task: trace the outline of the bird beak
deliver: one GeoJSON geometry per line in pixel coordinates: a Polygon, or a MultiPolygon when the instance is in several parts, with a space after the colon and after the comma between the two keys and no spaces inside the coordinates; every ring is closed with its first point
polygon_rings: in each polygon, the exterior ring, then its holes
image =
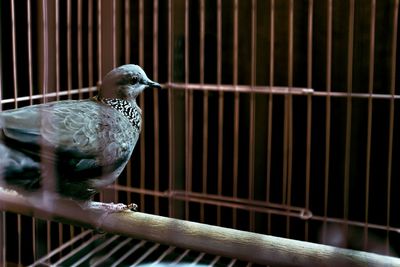
{"type": "Polygon", "coordinates": [[[161,85],[159,83],[149,80],[146,82],[147,87],[150,88],[154,88],[161,89],[161,85]]]}

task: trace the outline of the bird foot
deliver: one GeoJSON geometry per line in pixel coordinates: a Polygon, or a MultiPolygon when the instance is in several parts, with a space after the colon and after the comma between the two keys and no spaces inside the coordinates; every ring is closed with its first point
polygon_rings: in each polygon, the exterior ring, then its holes
{"type": "Polygon", "coordinates": [[[91,202],[90,205],[90,207],[104,210],[111,213],[125,211],[129,210],[133,211],[137,211],[138,205],[133,203],[126,205],[122,203],[112,203],[114,202],[109,203],[95,202],[91,202]]]}

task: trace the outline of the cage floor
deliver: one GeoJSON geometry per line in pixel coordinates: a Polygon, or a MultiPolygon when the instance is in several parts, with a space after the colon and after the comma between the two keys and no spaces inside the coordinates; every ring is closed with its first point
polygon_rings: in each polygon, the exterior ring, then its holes
{"type": "Polygon", "coordinates": [[[30,265],[30,267],[57,266],[142,266],[150,265],[153,266],[164,266],[168,265],[173,266],[179,265],[180,266],[260,266],[260,265],[220,256],[208,254],[188,249],[180,248],[156,243],[143,240],[138,240],[131,238],[117,235],[97,233],[91,230],[87,230],[72,239],[30,265]]]}

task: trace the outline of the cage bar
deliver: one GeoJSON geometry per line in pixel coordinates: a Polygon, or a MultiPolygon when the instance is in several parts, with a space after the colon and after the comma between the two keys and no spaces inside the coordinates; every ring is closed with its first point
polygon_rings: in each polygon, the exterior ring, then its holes
{"type": "MultiPolygon", "coordinates": [[[[141,211],[237,229],[335,246],[341,254],[341,248],[352,247],[385,255],[399,255],[400,229],[398,210],[399,167],[395,163],[400,157],[397,118],[399,114],[398,102],[400,97],[396,90],[397,69],[398,0],[390,2],[352,0],[343,4],[336,1],[216,0],[122,1],[28,1],[21,4],[13,0],[0,2],[1,23],[0,42],[0,102],[2,110],[62,99],[81,99],[95,95],[102,78],[112,68],[122,64],[140,64],[152,80],[159,81],[164,89],[145,92],[137,101],[143,112],[142,132],[133,157],[118,182],[101,192],[100,201],[138,202],[141,211]],[[332,238],[332,230],[339,229],[334,236],[344,238],[342,243],[332,238]]],[[[218,246],[209,245],[206,251],[189,246],[203,242],[202,237],[188,245],[171,239],[144,241],[135,234],[128,239],[107,234],[107,243],[95,251],[76,225],[38,219],[3,212],[0,220],[1,264],[27,265],[47,254],[44,264],[65,263],[76,257],[75,264],[103,265],[112,256],[123,255],[117,262],[132,264],[172,262],[232,266],[249,266],[256,263],[218,252],[218,246]],[[68,256],[67,249],[80,247],[68,256]],[[91,251],[83,257],[82,251],[91,251]]],[[[186,238],[187,233],[170,227],[163,231],[186,238]]],[[[55,187],[50,178],[44,185],[48,189],[55,187]]],[[[43,159],[43,167],[51,170],[51,164],[43,159]]],[[[203,240],[213,238],[205,234],[203,240]]],[[[172,219],[171,224],[181,223],[172,219]]]]}

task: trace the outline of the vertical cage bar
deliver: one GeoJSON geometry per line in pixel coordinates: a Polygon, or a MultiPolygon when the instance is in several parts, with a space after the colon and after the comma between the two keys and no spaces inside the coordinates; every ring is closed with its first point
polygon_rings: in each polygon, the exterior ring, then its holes
{"type": "MultiPolygon", "coordinates": [[[[221,4],[222,6],[221,0],[218,0],[217,3],[217,85],[220,86],[222,79],[222,9],[221,4]]],[[[221,195],[222,191],[222,180],[223,148],[223,108],[224,100],[223,102],[224,96],[223,91],[220,91],[219,94],[219,125],[220,125],[218,141],[219,147],[218,152],[219,150],[218,163],[218,170],[219,188],[220,186],[219,192],[221,195]]],[[[204,39],[202,43],[203,47],[202,52],[204,54],[204,39]]],[[[203,73],[204,71],[204,59],[202,65],[203,73]]],[[[203,6],[204,9],[204,3],[203,6]]]]}
{"type": "MultiPolygon", "coordinates": [[[[249,163],[249,169],[248,194],[248,198],[252,201],[254,198],[254,189],[255,191],[254,182],[254,176],[255,146],[254,148],[255,142],[255,95],[252,91],[250,94],[249,121],[249,163]]],[[[256,0],[252,0],[251,5],[251,91],[256,84],[256,50],[257,46],[256,42],[257,22],[257,17],[256,13],[257,9],[256,0]]],[[[249,214],[250,227],[250,231],[254,231],[255,227],[255,214],[252,210],[249,214]]]]}
{"type": "MultiPolygon", "coordinates": [[[[28,45],[28,75],[29,105],[32,105],[33,103],[32,97],[33,93],[33,83],[32,64],[33,66],[32,57],[32,29],[31,0],[27,0],[26,4],[27,22],[28,45]]],[[[36,247],[35,238],[36,240],[35,231],[35,220],[36,219],[32,218],[32,253],[35,260],[36,258],[36,247]]],[[[0,94],[0,98],[1,100],[1,96],[0,94]]]]}
{"type": "Polygon", "coordinates": [[[102,73],[102,67],[103,63],[102,56],[102,21],[101,17],[102,9],[102,1],[97,1],[97,57],[98,77],[98,82],[101,82],[103,76],[102,73]]]}
{"type": "MultiPolygon", "coordinates": [[[[207,194],[207,169],[208,137],[207,139],[208,133],[208,91],[204,91],[203,94],[203,139],[202,162],[202,192],[207,194]]],[[[204,49],[205,27],[205,18],[204,20],[205,12],[205,5],[204,0],[200,0],[200,84],[204,84],[204,49]]],[[[201,203],[200,208],[200,218],[201,222],[204,222],[204,205],[205,204],[201,203]]],[[[219,213],[221,212],[217,211],[217,224],[220,222],[219,213]]],[[[218,14],[219,17],[221,14],[218,14]]],[[[219,38],[219,36],[216,37],[219,38]]]]}
{"type": "MultiPolygon", "coordinates": [[[[6,213],[2,211],[0,213],[0,262],[2,266],[6,266],[7,259],[6,258],[6,234],[7,236],[6,227],[6,213]]],[[[1,37],[0,40],[1,42],[1,37]]],[[[34,254],[35,256],[35,251],[34,254]]]]}
{"type": "Polygon", "coordinates": [[[18,100],[17,102],[18,94],[18,89],[17,68],[17,58],[16,37],[16,31],[15,10],[15,0],[11,0],[11,17],[12,37],[12,57],[13,65],[12,63],[13,77],[13,86],[14,100],[14,104],[15,108],[18,108],[18,100]]]}
{"type": "MultiPolygon", "coordinates": [[[[116,19],[118,15],[115,13],[117,12],[116,1],[114,0],[112,0],[112,12],[111,16],[112,22],[112,29],[111,33],[112,39],[112,69],[116,68],[117,66],[117,30],[116,19]]],[[[118,190],[113,189],[114,197],[114,201],[119,202],[119,199],[118,190]]],[[[132,177],[128,176],[127,175],[127,180],[128,180],[132,177]]],[[[117,184],[117,181],[115,181],[114,184],[117,184]]]]}
{"type": "Polygon", "coordinates": [[[22,248],[21,250],[22,244],[21,245],[22,240],[22,234],[21,219],[21,215],[19,214],[17,214],[17,234],[18,256],[18,266],[22,266],[22,248]]]}
{"type": "MultiPolygon", "coordinates": [[[[131,15],[130,17],[131,8],[130,10],[131,4],[130,6],[131,1],[129,0],[125,0],[124,5],[124,16],[125,22],[124,27],[125,41],[124,45],[125,51],[125,64],[129,64],[131,56],[130,45],[131,34],[130,23],[131,15]]],[[[131,161],[130,159],[128,163],[126,166],[126,178],[127,176],[126,184],[128,188],[132,187],[132,180],[129,178],[132,177],[132,170],[131,161]]],[[[132,202],[131,197],[131,193],[127,191],[127,202],[130,203],[132,202]]]]}
{"type": "MultiPolygon", "coordinates": [[[[3,99],[3,68],[2,53],[0,53],[0,113],[3,109],[1,102],[3,99]]],[[[0,51],[2,51],[3,29],[3,26],[0,18],[0,51]]],[[[1,223],[3,223],[5,219],[5,214],[0,212],[0,227],[1,227],[5,226],[1,223]]],[[[0,261],[1,263],[3,259],[4,261],[3,255],[0,255],[0,261]]],[[[4,247],[0,247],[0,253],[2,253],[2,248],[4,247]]],[[[0,12],[2,12],[2,8],[0,5],[0,12]]],[[[3,229],[0,229],[0,235],[2,230],[3,229]]],[[[3,236],[0,236],[0,238],[3,238],[3,236]]],[[[1,240],[0,240],[1,243],[3,241],[1,240]]]]}
{"type": "Polygon", "coordinates": [[[82,44],[83,46],[82,37],[82,0],[78,0],[77,3],[77,47],[78,61],[77,59],[78,65],[78,91],[79,99],[82,99],[82,95],[83,81],[83,72],[82,68],[83,64],[82,51],[82,44]]]}
{"type": "MultiPolygon", "coordinates": [[[[6,266],[6,213],[2,211],[0,211],[0,263],[2,266],[6,266]]],[[[3,60],[2,53],[0,53],[0,101],[3,100],[3,60]]],[[[2,28],[3,29],[2,21],[0,18],[0,51],[2,51],[3,32],[2,28]]],[[[2,105],[0,102],[0,112],[3,110],[2,105]]],[[[2,8],[0,5],[0,12],[2,12],[2,8]]],[[[0,179],[4,178],[0,176],[0,179]]],[[[35,256],[35,250],[33,253],[34,253],[35,256]]]]}
{"type": "Polygon", "coordinates": [[[40,20],[41,27],[39,31],[42,34],[41,39],[39,42],[41,45],[40,53],[41,53],[40,63],[39,63],[41,71],[41,78],[42,84],[41,82],[43,98],[42,99],[43,103],[46,103],[47,101],[46,95],[48,91],[48,57],[49,59],[48,52],[48,29],[47,6],[47,2],[43,0],[40,4],[41,4],[41,10],[40,10],[42,17],[40,20]]]}
{"type": "Polygon", "coordinates": [[[325,163],[324,170],[325,168],[324,179],[324,212],[323,235],[322,239],[324,244],[326,241],[326,232],[328,213],[329,176],[330,160],[330,141],[331,119],[331,99],[330,95],[331,89],[331,75],[332,53],[332,12],[333,6],[332,0],[327,0],[327,43],[326,66],[326,89],[328,93],[326,100],[326,106],[325,129],[325,163]]]}
{"type": "MultiPolygon", "coordinates": [[[[203,130],[202,134],[203,138],[202,159],[202,189],[203,193],[207,193],[207,176],[208,164],[207,160],[208,150],[208,101],[208,91],[204,91],[206,92],[203,92],[203,130]]],[[[205,218],[204,215],[204,205],[202,205],[201,207],[201,211],[200,218],[201,216],[201,220],[203,223],[205,218]]]]}
{"type": "MultiPolygon", "coordinates": [[[[72,99],[71,89],[72,91],[72,8],[71,4],[72,5],[71,1],[67,1],[67,81],[68,99],[72,99]]],[[[69,227],[70,239],[72,239],[75,235],[74,227],[71,224],[69,227]]],[[[48,233],[48,238],[50,238],[50,236],[48,233]]]]}
{"type": "Polygon", "coordinates": [[[125,46],[125,62],[127,65],[130,61],[130,38],[131,40],[130,33],[131,29],[130,28],[130,14],[131,10],[130,9],[130,5],[131,1],[129,0],[125,0],[124,5],[124,23],[125,21],[124,25],[125,43],[124,48],[125,46]]]}
{"type": "Polygon", "coordinates": [[[366,166],[366,171],[365,203],[365,216],[364,239],[364,248],[366,251],[368,244],[368,239],[369,209],[370,180],[371,147],[372,133],[372,124],[373,98],[372,98],[374,82],[374,70],[375,32],[376,8],[376,0],[371,0],[371,11],[370,18],[371,16],[370,36],[369,59],[369,69],[368,88],[368,92],[370,96],[368,99],[368,114],[367,131],[366,166]]]}
{"type": "MultiPolygon", "coordinates": [[[[169,188],[171,191],[175,189],[174,176],[175,178],[175,171],[174,160],[175,156],[174,125],[174,118],[173,114],[174,102],[174,94],[170,87],[168,93],[168,114],[169,112],[168,121],[168,128],[169,150],[169,188]]],[[[173,79],[172,75],[173,73],[173,11],[173,5],[172,0],[169,0],[168,3],[168,61],[168,84],[172,83],[173,79]]],[[[174,209],[174,202],[172,196],[169,199],[169,217],[174,217],[175,212],[174,209]]]]}
{"type": "MultiPolygon", "coordinates": [[[[266,199],[267,203],[269,203],[271,194],[270,190],[271,186],[270,187],[271,181],[271,170],[272,164],[271,166],[272,144],[272,122],[273,118],[272,114],[273,108],[273,95],[271,90],[268,99],[268,122],[267,145],[267,164],[266,199]]],[[[275,31],[275,0],[271,0],[270,5],[270,22],[269,37],[270,41],[269,62],[269,83],[270,89],[274,84],[274,53],[275,31]]],[[[271,213],[268,213],[268,220],[267,233],[271,235],[271,213]]]]}
{"type": "Polygon", "coordinates": [[[307,27],[308,25],[307,34],[307,86],[308,88],[312,88],[312,71],[313,71],[312,67],[313,53],[313,47],[312,43],[313,39],[313,18],[314,0],[309,0],[308,3],[308,18],[307,27]]]}
{"type": "MultiPolygon", "coordinates": [[[[153,95],[154,117],[154,177],[155,191],[159,192],[160,174],[160,156],[159,133],[159,89],[153,89],[153,95]]],[[[158,17],[159,15],[158,0],[154,0],[153,3],[153,79],[158,82],[158,17]]],[[[155,196],[154,206],[155,214],[159,214],[159,197],[155,196]]]]}
{"type": "Polygon", "coordinates": [[[112,0],[112,48],[113,46],[112,53],[112,68],[116,68],[117,64],[117,31],[116,20],[117,16],[116,11],[117,13],[116,6],[116,1],[114,0],[112,0]]]}
{"type": "MultiPolygon", "coordinates": [[[[233,154],[233,197],[237,199],[238,189],[238,171],[239,149],[239,93],[235,90],[234,97],[234,133],[233,142],[234,140],[233,147],[234,145],[233,154]]],[[[234,0],[234,12],[233,17],[234,15],[233,43],[233,85],[235,89],[238,83],[238,39],[239,15],[238,4],[238,0],[234,0]]],[[[233,228],[236,228],[237,220],[237,210],[233,208],[233,228]]]]}
{"type": "MultiPolygon", "coordinates": [[[[31,0],[27,0],[27,28],[28,56],[28,72],[29,100],[29,104],[32,105],[33,103],[32,97],[33,93],[33,77],[32,68],[33,64],[32,57],[32,28],[31,7],[31,0]]],[[[0,98],[1,100],[1,96],[0,94],[0,98]]]]}
{"type": "MultiPolygon", "coordinates": [[[[398,23],[398,18],[399,0],[394,1],[393,14],[393,28],[391,48],[391,69],[390,92],[393,98],[390,98],[390,123],[389,129],[388,152],[387,187],[387,196],[386,203],[387,201],[386,220],[386,225],[389,229],[390,223],[391,215],[390,211],[391,207],[391,191],[392,179],[393,141],[393,134],[395,110],[395,103],[394,99],[395,91],[396,79],[397,45],[398,23]]],[[[389,230],[387,230],[386,233],[385,246],[386,254],[389,254],[390,247],[389,242],[389,230]]]]}
{"type": "Polygon", "coordinates": [[[56,74],[55,72],[56,80],[56,98],[57,102],[59,100],[60,82],[60,43],[59,30],[60,26],[59,9],[59,0],[55,0],[55,24],[56,22],[55,29],[55,62],[56,74]]]}
{"type": "MultiPolygon", "coordinates": [[[[217,166],[218,191],[218,195],[222,195],[223,171],[223,127],[224,123],[223,118],[224,112],[223,114],[224,106],[224,95],[222,91],[219,91],[218,96],[218,145],[217,166]]],[[[221,49],[222,43],[222,18],[221,1],[217,1],[217,85],[220,86],[222,77],[221,76],[221,65],[222,65],[221,61],[222,53],[221,49]]],[[[217,224],[221,226],[221,207],[217,205],[217,224]]]]}
{"type": "Polygon", "coordinates": [[[67,1],[67,81],[68,99],[71,99],[72,81],[72,28],[71,30],[72,24],[72,18],[71,1],[67,1]]]}
{"type": "MultiPolygon", "coordinates": [[[[312,96],[310,93],[307,97],[307,121],[306,144],[306,184],[305,207],[309,211],[310,202],[309,204],[310,190],[310,182],[311,160],[311,153],[312,137],[311,139],[312,131],[312,96]]],[[[310,88],[312,87],[312,54],[313,46],[312,48],[313,28],[313,0],[309,0],[308,5],[308,20],[307,43],[307,87],[310,88]]],[[[309,222],[305,220],[304,237],[306,241],[308,241],[309,229],[309,222]]]]}
{"type": "MultiPolygon", "coordinates": [[[[56,80],[56,98],[57,102],[59,100],[60,82],[60,38],[59,34],[60,30],[60,21],[59,10],[60,0],[56,0],[55,3],[55,52],[56,74],[55,72],[56,80]]],[[[58,223],[58,244],[60,247],[63,243],[64,236],[63,235],[63,227],[62,223],[58,223]]],[[[34,225],[38,223],[37,219],[33,219],[34,225]]],[[[35,256],[35,259],[39,258],[35,256]]]]}
{"type": "MultiPolygon", "coordinates": [[[[191,179],[191,168],[192,158],[191,147],[192,143],[191,132],[191,121],[192,117],[191,112],[191,97],[190,95],[192,91],[185,87],[185,150],[185,188],[186,192],[192,192],[191,179]]],[[[189,70],[190,72],[189,63],[189,1],[185,0],[184,13],[184,68],[184,79],[185,85],[189,85],[189,70]]],[[[189,203],[186,199],[185,204],[185,217],[187,221],[189,218],[189,203]]]]}
{"type": "MultiPolygon", "coordinates": [[[[348,43],[348,51],[347,74],[347,91],[349,95],[347,99],[346,118],[346,127],[345,150],[344,178],[344,204],[343,215],[344,219],[348,220],[349,198],[350,163],[351,143],[351,135],[352,129],[351,125],[352,117],[352,99],[350,95],[352,91],[353,69],[353,56],[354,34],[354,20],[355,4],[354,0],[349,1],[349,20],[348,43]]],[[[345,232],[347,233],[347,228],[345,232]]]]}
{"type": "MultiPolygon", "coordinates": [[[[99,66],[99,80],[101,80],[104,74],[105,74],[113,68],[115,53],[114,41],[115,37],[114,29],[114,25],[113,25],[115,13],[114,1],[102,0],[97,2],[98,10],[98,36],[100,37],[98,41],[99,42],[98,46],[99,66]]],[[[107,190],[100,193],[100,201],[107,202],[116,201],[115,193],[115,189],[111,190],[107,190]]]]}
{"type": "MultiPolygon", "coordinates": [[[[49,81],[49,20],[48,5],[47,1],[42,1],[41,4],[42,19],[41,21],[42,27],[40,30],[42,33],[42,53],[43,57],[42,61],[43,73],[42,84],[43,102],[46,103],[47,101],[47,96],[49,81]]],[[[47,233],[47,228],[50,223],[49,221],[44,222],[42,221],[38,221],[36,231],[43,234],[45,231],[45,237],[39,234],[37,236],[42,240],[46,239],[45,249],[42,247],[40,247],[40,251],[38,251],[39,256],[49,252],[51,248],[50,247],[50,237],[47,233]]],[[[48,168],[50,171],[48,175],[43,179],[47,179],[43,189],[50,189],[51,191],[53,185],[49,178],[53,170],[49,165],[49,161],[42,157],[40,159],[44,168],[48,168]]],[[[41,145],[41,149],[46,150],[51,153],[54,151],[49,151],[48,149],[41,145]]]]}
{"type": "MultiPolygon", "coordinates": [[[[286,184],[283,188],[285,193],[284,198],[284,204],[291,205],[292,178],[292,169],[293,147],[293,112],[292,108],[293,102],[293,98],[291,94],[285,96],[285,124],[284,134],[286,137],[284,143],[284,156],[285,154],[284,165],[286,170],[286,174],[284,177],[286,184]]],[[[289,4],[288,29],[288,41],[289,45],[288,50],[288,87],[290,92],[293,85],[293,36],[294,6],[294,1],[290,0],[289,4]]],[[[290,218],[288,215],[286,218],[286,236],[289,237],[290,235],[290,218]]]]}
{"type": "Polygon", "coordinates": [[[200,84],[204,84],[204,60],[205,60],[204,56],[205,28],[205,0],[200,0],[199,5],[200,3],[200,37],[200,46],[199,57],[200,71],[199,76],[200,84]]]}
{"type": "MultiPolygon", "coordinates": [[[[93,62],[93,12],[93,0],[89,0],[88,3],[88,87],[90,88],[94,86],[93,62]]],[[[93,93],[92,89],[89,92],[89,96],[92,97],[93,93]]]]}
{"type": "MultiPolygon", "coordinates": [[[[140,161],[140,188],[143,189],[145,188],[145,176],[146,174],[145,169],[146,165],[145,156],[145,115],[143,111],[142,116],[142,130],[140,141],[140,156],[141,154],[140,161]]],[[[139,65],[142,66],[144,65],[144,0],[139,0],[139,65]]],[[[145,95],[141,94],[139,97],[140,106],[142,110],[145,110],[145,95]]],[[[140,197],[141,210],[144,211],[145,209],[145,195],[141,192],[140,197]]]]}

